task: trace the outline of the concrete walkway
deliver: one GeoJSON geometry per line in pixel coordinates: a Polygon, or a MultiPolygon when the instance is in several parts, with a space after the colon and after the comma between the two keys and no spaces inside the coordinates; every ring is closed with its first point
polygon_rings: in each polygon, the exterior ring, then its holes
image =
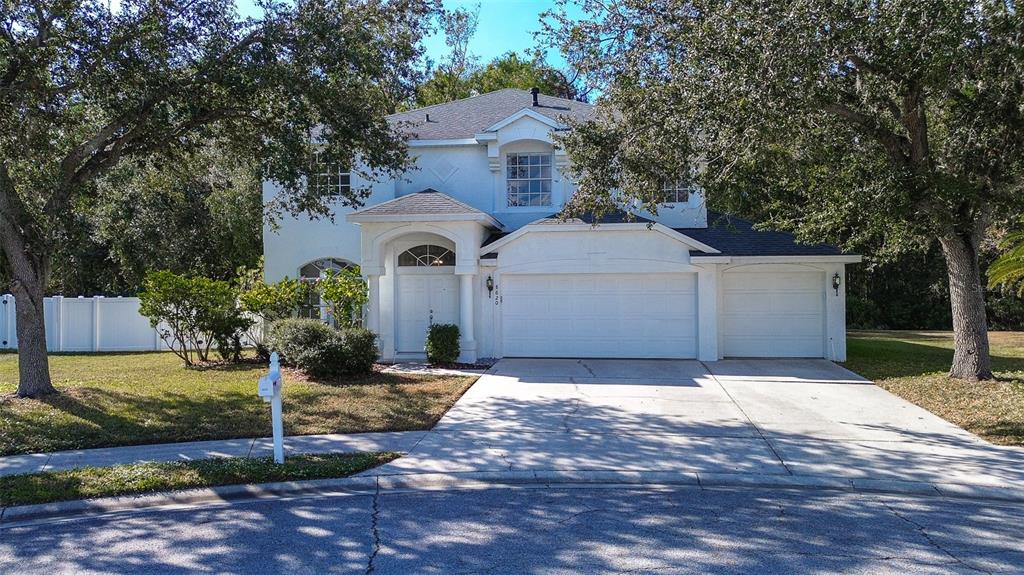
{"type": "MultiPolygon", "coordinates": [[[[100,467],[149,461],[184,461],[223,457],[268,457],[273,455],[272,439],[267,438],[252,438],[248,439],[223,440],[91,449],[0,457],[0,476],[47,471],[57,471],[86,466],[100,467]]],[[[285,438],[286,453],[313,453],[377,451],[407,452],[427,434],[423,431],[393,432],[296,436],[285,438]]]]}
{"type": "Polygon", "coordinates": [[[514,473],[634,472],[668,480],[709,480],[722,476],[826,479],[853,486],[915,483],[955,487],[961,485],[999,489],[1019,487],[1024,479],[1024,449],[994,446],[924,410],[889,393],[848,370],[824,360],[729,360],[705,364],[697,361],[551,360],[502,360],[480,379],[408,455],[367,473],[377,475],[514,473]]]}

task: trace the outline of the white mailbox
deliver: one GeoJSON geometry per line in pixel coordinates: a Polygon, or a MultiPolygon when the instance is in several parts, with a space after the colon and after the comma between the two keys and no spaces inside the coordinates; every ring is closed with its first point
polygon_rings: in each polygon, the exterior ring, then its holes
{"type": "Polygon", "coordinates": [[[269,376],[265,375],[259,378],[258,383],[258,395],[266,400],[268,403],[274,394],[274,382],[269,376]]]}
{"type": "Polygon", "coordinates": [[[259,377],[257,388],[258,396],[271,405],[271,410],[274,456],[275,463],[284,463],[282,399],[282,381],[278,354],[274,351],[270,358],[269,374],[259,377]]]}

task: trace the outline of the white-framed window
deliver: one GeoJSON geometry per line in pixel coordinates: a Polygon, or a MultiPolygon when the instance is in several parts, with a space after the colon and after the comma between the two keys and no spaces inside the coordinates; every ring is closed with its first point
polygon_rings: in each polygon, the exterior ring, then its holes
{"type": "Polygon", "coordinates": [[[430,267],[451,266],[455,266],[455,251],[440,246],[428,244],[424,244],[409,249],[399,254],[398,261],[398,266],[405,267],[430,267]]]}
{"type": "Polygon", "coordinates": [[[552,206],[552,153],[508,153],[506,159],[507,203],[508,207],[543,206],[552,206]]]}
{"type": "Polygon", "coordinates": [[[337,163],[327,162],[320,153],[314,153],[312,160],[309,181],[310,188],[318,192],[319,196],[343,196],[348,194],[350,190],[350,172],[337,163]]]}
{"type": "MultiPolygon", "coordinates": [[[[354,265],[346,261],[334,258],[323,258],[308,263],[302,266],[299,271],[300,281],[314,284],[330,271],[337,271],[351,267],[354,265]]],[[[299,306],[298,317],[305,318],[317,319],[333,325],[333,318],[330,313],[329,303],[321,299],[318,293],[314,290],[310,290],[305,301],[299,306]]]]}
{"type": "Polygon", "coordinates": [[[688,201],[691,193],[693,192],[693,186],[688,181],[681,180],[670,182],[666,182],[663,186],[661,192],[662,203],[684,203],[688,201]]]}

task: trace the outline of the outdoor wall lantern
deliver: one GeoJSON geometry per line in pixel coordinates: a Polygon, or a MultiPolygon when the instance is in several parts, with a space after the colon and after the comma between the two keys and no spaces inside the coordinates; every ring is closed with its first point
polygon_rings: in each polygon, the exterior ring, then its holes
{"type": "Polygon", "coordinates": [[[488,298],[492,297],[492,295],[494,288],[494,281],[492,276],[488,276],[486,280],[486,287],[488,291],[488,298]]]}
{"type": "Polygon", "coordinates": [[[835,295],[838,296],[839,294],[839,289],[841,285],[841,277],[838,272],[833,275],[832,280],[832,286],[835,291],[835,295]]]}

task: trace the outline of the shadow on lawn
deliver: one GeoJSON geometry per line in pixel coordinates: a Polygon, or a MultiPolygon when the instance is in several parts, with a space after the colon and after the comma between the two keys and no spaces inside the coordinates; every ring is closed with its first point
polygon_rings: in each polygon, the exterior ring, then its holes
{"type": "MultiPolygon", "coordinates": [[[[151,395],[93,387],[66,388],[62,393],[39,400],[7,399],[0,401],[0,455],[101,447],[268,436],[270,429],[269,407],[255,395],[255,377],[251,392],[216,388],[216,383],[193,394],[166,391],[151,395]]],[[[460,396],[459,388],[464,385],[459,378],[428,380],[400,374],[378,374],[343,384],[302,381],[286,382],[284,396],[285,432],[294,435],[429,429],[460,396]]]]}
{"type": "MultiPolygon", "coordinates": [[[[852,334],[848,341],[848,358],[843,366],[870,379],[875,380],[949,372],[953,357],[953,349],[889,338],[872,338],[852,334]]],[[[1001,355],[997,349],[992,356],[994,370],[998,372],[1009,372],[1024,371],[1024,358],[1001,355]]]]}

